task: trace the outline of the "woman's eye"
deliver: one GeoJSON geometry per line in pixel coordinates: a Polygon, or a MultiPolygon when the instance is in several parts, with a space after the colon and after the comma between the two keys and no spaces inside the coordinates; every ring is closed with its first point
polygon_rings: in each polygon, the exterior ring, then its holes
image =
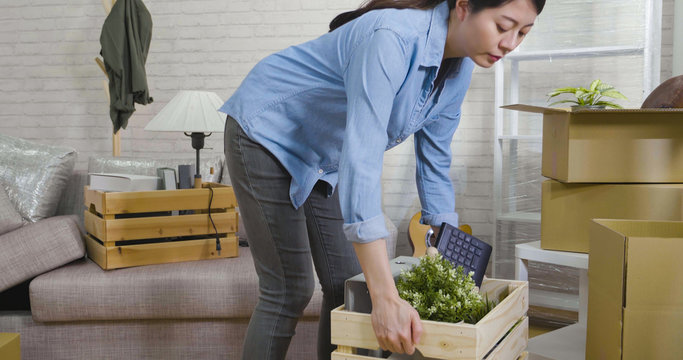
{"type": "Polygon", "coordinates": [[[496,25],[499,32],[504,33],[502,32],[508,31],[506,30],[502,27],[500,25],[496,25]]]}
{"type": "Polygon", "coordinates": [[[525,37],[527,34],[528,33],[520,32],[519,33],[519,37],[525,37]]]}

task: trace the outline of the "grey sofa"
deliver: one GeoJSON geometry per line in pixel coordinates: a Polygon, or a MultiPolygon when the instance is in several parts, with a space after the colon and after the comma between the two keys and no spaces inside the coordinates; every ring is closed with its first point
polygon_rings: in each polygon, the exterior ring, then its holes
{"type": "MultiPolygon", "coordinates": [[[[248,247],[240,247],[237,258],[152,265],[105,271],[86,257],[83,239],[83,186],[87,184],[87,171],[74,171],[60,200],[56,216],[30,224],[0,236],[0,292],[21,293],[21,284],[28,284],[29,310],[0,310],[0,332],[21,333],[22,359],[237,359],[241,357],[241,349],[247,325],[258,295],[257,278],[248,247]]],[[[305,310],[288,353],[288,359],[314,359],[321,298],[319,284],[313,298],[305,310]]],[[[99,158],[90,160],[89,171],[112,171],[138,173],[145,167],[169,166],[168,161],[99,158]]],[[[396,227],[387,219],[387,225],[391,234],[388,245],[389,256],[393,258],[397,233],[396,227]]],[[[227,171],[221,160],[213,180],[228,183],[227,171]]]]}

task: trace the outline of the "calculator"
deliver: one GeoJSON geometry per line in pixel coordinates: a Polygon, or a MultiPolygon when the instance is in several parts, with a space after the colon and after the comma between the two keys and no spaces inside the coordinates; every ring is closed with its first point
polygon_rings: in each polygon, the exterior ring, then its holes
{"type": "Polygon", "coordinates": [[[443,222],[438,233],[435,247],[444,258],[449,260],[455,267],[462,266],[465,274],[467,274],[471,271],[474,273],[472,277],[475,282],[476,286],[481,286],[482,281],[487,268],[492,249],[490,245],[463,231],[451,225],[443,222]]]}

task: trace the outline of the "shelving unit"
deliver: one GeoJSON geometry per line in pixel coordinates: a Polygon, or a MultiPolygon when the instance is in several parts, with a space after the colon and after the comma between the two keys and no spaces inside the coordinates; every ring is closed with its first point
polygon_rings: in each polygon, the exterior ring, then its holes
{"type": "MultiPolygon", "coordinates": [[[[495,79],[494,170],[493,192],[494,198],[494,209],[496,230],[493,235],[492,273],[493,277],[505,277],[506,274],[500,274],[498,261],[496,261],[497,247],[499,241],[497,228],[500,221],[506,221],[515,223],[540,224],[541,218],[540,213],[523,211],[518,210],[515,203],[511,202],[504,211],[505,202],[503,188],[507,187],[507,198],[515,198],[517,189],[508,182],[504,184],[503,161],[504,153],[508,156],[509,168],[515,171],[518,159],[518,149],[520,142],[542,142],[541,134],[519,134],[518,112],[512,111],[508,114],[509,128],[505,132],[504,125],[504,113],[500,106],[519,102],[519,67],[521,62],[528,61],[608,57],[641,55],[643,59],[643,95],[647,95],[659,84],[660,70],[662,4],[660,0],[644,0],[644,40],[642,45],[626,46],[601,46],[555,50],[515,51],[509,54],[495,65],[495,79]],[[505,87],[506,67],[509,62],[509,87],[505,87]]],[[[516,174],[512,173],[507,179],[515,179],[516,174]]],[[[548,88],[557,87],[549,84],[548,88]]],[[[605,43],[610,39],[605,37],[605,43]]]]}
{"type": "MultiPolygon", "coordinates": [[[[528,281],[528,260],[572,267],[579,269],[580,276],[579,297],[578,304],[571,304],[578,308],[579,316],[578,323],[549,332],[530,339],[527,350],[530,354],[543,356],[551,359],[572,360],[583,359],[585,355],[588,291],[588,254],[558,251],[544,250],[540,248],[540,241],[516,245],[515,250],[516,265],[515,270],[515,280],[528,281]]],[[[558,304],[542,301],[550,298],[554,303],[559,298],[555,295],[545,297],[539,296],[535,297],[542,302],[538,305],[568,309],[567,301],[562,301],[558,304]]],[[[530,300],[532,295],[542,295],[544,294],[534,294],[530,289],[530,300]]]]}
{"type": "MultiPolygon", "coordinates": [[[[516,199],[523,199],[529,195],[524,193],[527,189],[520,190],[516,183],[524,175],[522,165],[528,164],[528,158],[522,158],[528,148],[534,156],[540,155],[542,139],[541,115],[528,120],[539,121],[538,126],[532,123],[533,131],[520,131],[519,113],[513,110],[505,114],[501,106],[520,102],[520,63],[531,61],[556,61],[612,57],[642,56],[642,74],[643,100],[660,82],[660,67],[662,3],[658,0],[643,0],[644,10],[644,36],[641,43],[631,46],[600,46],[553,50],[513,51],[495,65],[495,103],[493,184],[495,227],[493,236],[492,277],[509,278],[511,266],[508,256],[515,243],[538,240],[535,229],[540,229],[541,217],[540,213],[528,209],[541,209],[540,196],[536,195],[532,201],[538,198],[538,206],[528,202],[518,204],[516,199]],[[513,228],[513,236],[503,232],[513,228]],[[530,234],[526,240],[518,234],[530,234]]],[[[554,359],[582,359],[582,355],[573,350],[562,353],[561,343],[585,344],[585,312],[578,311],[581,305],[580,296],[558,293],[549,289],[533,289],[530,293],[530,305],[579,312],[581,318],[579,323],[561,329],[529,343],[529,349],[539,344],[541,349],[548,346],[559,350],[554,359]]],[[[540,267],[563,265],[559,262],[547,261],[540,267]]],[[[579,271],[580,283],[585,282],[586,270],[579,271]]],[[[550,89],[562,86],[551,82],[550,77],[546,87],[550,89]]],[[[605,37],[605,43],[609,43],[609,37],[605,37]]],[[[561,64],[556,68],[562,72],[561,64]]],[[[579,287],[579,295],[583,294],[579,287]]]]}

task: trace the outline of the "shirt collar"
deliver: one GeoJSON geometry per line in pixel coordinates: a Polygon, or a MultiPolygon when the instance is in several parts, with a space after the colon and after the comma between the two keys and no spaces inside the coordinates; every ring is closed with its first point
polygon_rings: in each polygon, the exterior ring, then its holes
{"type": "Polygon", "coordinates": [[[448,27],[448,20],[449,14],[448,1],[442,1],[433,9],[426,44],[426,55],[422,61],[421,65],[428,67],[432,66],[439,67],[442,61],[448,27]]]}

